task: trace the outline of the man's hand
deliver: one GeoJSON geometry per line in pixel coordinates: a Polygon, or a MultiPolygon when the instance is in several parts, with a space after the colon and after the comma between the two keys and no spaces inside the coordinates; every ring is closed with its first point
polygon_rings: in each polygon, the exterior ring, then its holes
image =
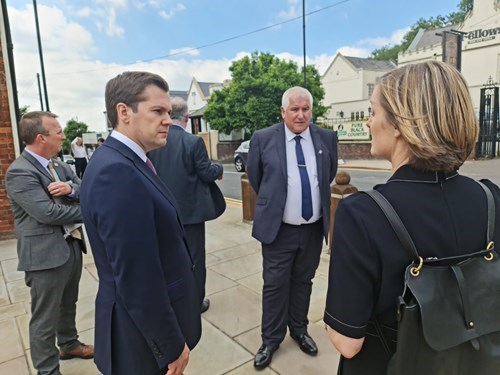
{"type": "Polygon", "coordinates": [[[182,375],[187,365],[188,364],[190,351],[186,344],[185,345],[183,351],[179,357],[173,362],[169,364],[168,363],[167,371],[166,375],[182,375]]]}
{"type": "Polygon", "coordinates": [[[73,189],[71,185],[65,182],[57,181],[58,182],[53,182],[48,185],[48,190],[51,195],[55,197],[60,197],[65,196],[71,193],[73,189]]]}

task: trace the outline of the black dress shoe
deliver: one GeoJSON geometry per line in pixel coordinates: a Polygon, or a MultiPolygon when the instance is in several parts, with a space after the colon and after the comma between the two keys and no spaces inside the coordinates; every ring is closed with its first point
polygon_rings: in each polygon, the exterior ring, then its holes
{"type": "Polygon", "coordinates": [[[204,299],[202,303],[201,310],[200,308],[200,313],[204,313],[205,312],[209,309],[210,305],[210,300],[208,299],[204,299]]]}
{"type": "Polygon", "coordinates": [[[296,336],[295,335],[291,335],[291,336],[298,344],[301,350],[305,353],[312,356],[315,356],[318,352],[317,346],[313,339],[310,337],[308,333],[303,333],[305,334],[300,334],[296,336]]]}
{"type": "Polygon", "coordinates": [[[268,345],[262,344],[257,353],[255,356],[254,363],[254,367],[257,369],[263,369],[268,366],[271,362],[274,352],[278,349],[279,345],[268,345]]]}

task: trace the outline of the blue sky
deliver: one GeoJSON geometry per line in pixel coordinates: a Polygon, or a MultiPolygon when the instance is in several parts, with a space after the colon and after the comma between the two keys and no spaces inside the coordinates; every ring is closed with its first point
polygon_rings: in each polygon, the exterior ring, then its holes
{"type": "MultiPolygon", "coordinates": [[[[228,68],[232,62],[254,51],[268,52],[302,63],[302,0],[64,0],[37,0],[51,111],[59,114],[61,124],[74,117],[84,121],[94,130],[103,130],[105,122],[102,112],[104,107],[103,91],[106,81],[124,70],[147,70],[156,72],[165,77],[173,90],[188,90],[193,75],[200,81],[218,82],[230,77],[228,68]]],[[[306,0],[306,13],[313,13],[306,17],[306,48],[307,62],[315,65],[322,74],[338,51],[349,56],[367,57],[371,51],[384,45],[399,43],[403,35],[416,20],[456,11],[459,0],[427,0],[413,1],[391,0],[306,0]]],[[[35,73],[40,72],[35,32],[32,0],[7,0],[13,40],[20,105],[30,105],[30,109],[40,109],[35,73]]]]}

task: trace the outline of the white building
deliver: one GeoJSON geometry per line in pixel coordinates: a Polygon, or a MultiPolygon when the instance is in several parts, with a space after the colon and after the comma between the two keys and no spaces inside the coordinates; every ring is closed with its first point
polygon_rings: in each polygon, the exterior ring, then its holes
{"type": "Polygon", "coordinates": [[[326,117],[330,119],[335,118],[341,118],[354,121],[369,117],[369,113],[371,109],[369,101],[375,85],[378,79],[387,72],[394,69],[396,66],[392,61],[379,61],[371,59],[345,56],[338,52],[321,79],[325,93],[323,105],[331,107],[326,117]]]}
{"type": "Polygon", "coordinates": [[[193,76],[187,96],[187,101],[191,122],[191,127],[187,127],[187,130],[192,133],[197,134],[201,132],[208,132],[210,127],[203,118],[203,114],[208,102],[209,98],[214,91],[222,89],[225,83],[203,82],[198,82],[193,76]]]}
{"type": "Polygon", "coordinates": [[[398,60],[399,66],[434,59],[441,61],[443,53],[442,46],[442,37],[436,34],[440,34],[444,31],[455,30],[463,33],[461,71],[467,82],[476,110],[479,110],[480,91],[490,78],[496,83],[500,82],[500,0],[475,0],[473,9],[466,17],[462,24],[436,30],[420,31],[411,44],[407,51],[399,54],[398,60]]]}

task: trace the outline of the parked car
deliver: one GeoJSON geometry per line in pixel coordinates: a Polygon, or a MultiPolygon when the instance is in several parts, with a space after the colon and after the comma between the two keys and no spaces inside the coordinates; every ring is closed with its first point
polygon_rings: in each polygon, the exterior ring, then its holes
{"type": "Polygon", "coordinates": [[[68,164],[73,165],[75,164],[75,160],[73,156],[68,154],[64,154],[63,157],[63,161],[67,163],[68,164]]]}
{"type": "Polygon", "coordinates": [[[247,169],[246,168],[247,157],[250,145],[250,141],[245,141],[240,144],[240,145],[235,151],[234,155],[234,159],[235,169],[239,172],[243,172],[247,169]]]}

